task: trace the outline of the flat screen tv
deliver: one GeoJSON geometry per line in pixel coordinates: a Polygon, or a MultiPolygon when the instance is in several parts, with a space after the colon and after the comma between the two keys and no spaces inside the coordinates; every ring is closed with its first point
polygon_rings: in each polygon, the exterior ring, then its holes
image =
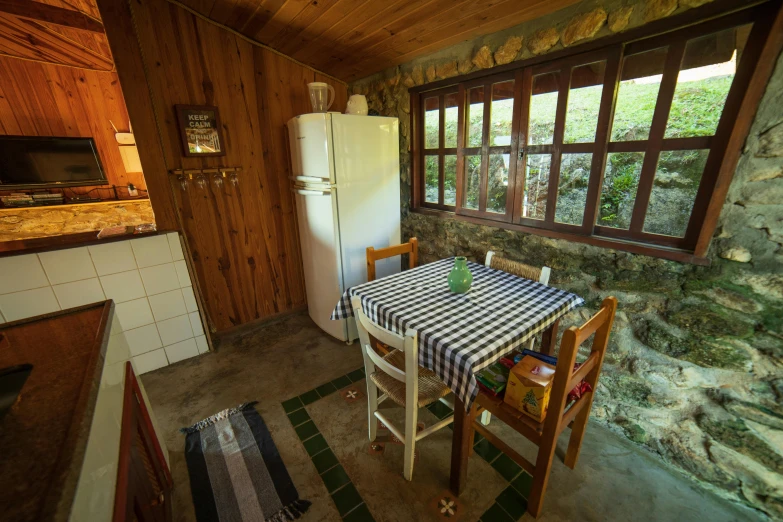
{"type": "Polygon", "coordinates": [[[0,136],[0,190],[27,189],[85,185],[106,185],[106,177],[101,164],[93,138],[0,136]]]}

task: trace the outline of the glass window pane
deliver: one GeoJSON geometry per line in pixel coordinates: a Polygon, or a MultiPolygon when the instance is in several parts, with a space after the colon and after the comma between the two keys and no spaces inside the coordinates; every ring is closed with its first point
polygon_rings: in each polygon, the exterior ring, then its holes
{"type": "Polygon", "coordinates": [[[629,56],[624,59],[620,82],[615,109],[611,141],[632,141],[648,139],[659,90],[667,52],[667,48],[661,48],[629,56]]]}
{"type": "Polygon", "coordinates": [[[490,131],[489,142],[490,146],[506,146],[511,144],[512,119],[514,100],[514,80],[493,84],[492,89],[492,100],[490,112],[490,131]]]}
{"type": "Polygon", "coordinates": [[[464,157],[465,169],[465,197],[464,208],[478,210],[479,206],[480,177],[481,159],[481,155],[467,155],[464,157]]]}
{"type": "Polygon", "coordinates": [[[444,155],[444,205],[456,205],[457,155],[444,155]]]}
{"type": "Polygon", "coordinates": [[[582,225],[584,215],[592,157],[592,153],[583,153],[579,154],[562,154],[561,161],[557,199],[555,211],[555,222],[576,225],[582,225]]]}
{"type": "Polygon", "coordinates": [[[697,191],[708,155],[710,150],[686,150],[682,151],[661,151],[657,166],[643,230],[647,232],[677,237],[683,237],[685,233],[697,191]]]}
{"type": "Polygon", "coordinates": [[[466,140],[466,147],[478,147],[482,146],[483,128],[484,100],[484,88],[482,86],[468,90],[468,104],[466,117],[468,124],[466,140]]]}
{"type": "Polygon", "coordinates": [[[621,229],[629,229],[644,156],[643,152],[633,152],[629,153],[608,153],[599,211],[597,219],[597,225],[621,229]]]}
{"type": "Polygon", "coordinates": [[[595,141],[597,123],[601,102],[606,65],[606,61],[601,61],[572,68],[570,87],[567,104],[564,138],[564,143],[590,143],[595,141]]]}
{"type": "Polygon", "coordinates": [[[506,208],[506,200],[508,185],[508,171],[510,158],[510,154],[489,154],[487,198],[486,210],[489,212],[505,214],[506,208]]]}
{"type": "Polygon", "coordinates": [[[532,219],[543,220],[545,216],[551,161],[551,155],[547,154],[528,154],[526,157],[526,168],[525,183],[522,206],[522,217],[532,219]]]}
{"type": "Polygon", "coordinates": [[[738,43],[745,43],[736,37],[743,28],[734,28],[694,39],[688,41],[680,70],[664,137],[671,138],[714,135],[737,67],[738,43]]]}
{"type": "Polygon", "coordinates": [[[425,156],[425,202],[438,203],[439,199],[439,157],[437,156],[425,156]]]}
{"type": "Polygon", "coordinates": [[[436,97],[426,98],[424,102],[425,117],[424,128],[424,147],[427,149],[439,148],[439,129],[440,125],[439,114],[439,98],[436,97]]]}
{"type": "Polygon", "coordinates": [[[458,112],[458,93],[446,94],[444,98],[445,114],[445,139],[444,148],[457,148],[458,112]]]}
{"type": "Polygon", "coordinates": [[[558,95],[558,73],[549,73],[533,76],[528,133],[528,144],[532,145],[553,143],[554,126],[558,95]]]}

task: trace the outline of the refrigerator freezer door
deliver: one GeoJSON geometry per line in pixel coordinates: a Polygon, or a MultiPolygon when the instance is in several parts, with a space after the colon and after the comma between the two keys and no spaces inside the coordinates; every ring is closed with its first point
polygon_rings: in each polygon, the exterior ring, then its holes
{"type": "MultiPolygon", "coordinates": [[[[345,288],[366,282],[366,247],[382,248],[400,243],[400,185],[398,119],[394,118],[333,114],[332,120],[337,202],[337,210],[343,282],[345,288]]],[[[383,277],[400,271],[400,257],[379,261],[376,266],[377,277],[383,277]]]]}
{"type": "Polygon", "coordinates": [[[327,183],[334,183],[333,161],[331,157],[332,147],[331,114],[305,114],[293,118],[287,123],[292,162],[292,176],[297,177],[302,177],[322,180],[327,183]]]}

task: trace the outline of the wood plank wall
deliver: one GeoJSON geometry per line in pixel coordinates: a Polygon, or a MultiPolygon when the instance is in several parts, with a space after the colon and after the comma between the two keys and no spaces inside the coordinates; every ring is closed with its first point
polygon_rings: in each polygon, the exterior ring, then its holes
{"type": "MultiPolygon", "coordinates": [[[[185,191],[172,179],[171,186],[212,327],[221,330],[302,307],[306,302],[294,202],[289,180],[289,164],[284,125],[290,117],[311,111],[306,84],[315,80],[324,81],[322,76],[284,57],[257,46],[164,0],[145,0],[131,5],[167,169],[191,169],[224,166],[242,166],[238,188],[227,182],[221,188],[210,182],[204,190],[191,183],[185,191]],[[224,157],[190,158],[183,157],[174,104],[201,104],[218,106],[227,153],[224,157]]],[[[333,109],[344,111],[347,97],[347,87],[327,79],[336,88],[337,100],[333,109]]],[[[160,172],[148,173],[146,177],[166,175],[160,172]]],[[[121,64],[117,49],[113,49],[117,62],[121,64]]]]}
{"type": "MultiPolygon", "coordinates": [[[[0,56],[0,135],[93,137],[110,185],[126,185],[130,182],[139,188],[146,189],[143,173],[126,173],[109,119],[122,131],[128,131],[128,114],[117,74],[113,72],[93,71],[36,62],[0,56]]],[[[84,192],[87,187],[74,187],[74,192],[84,192]]]]}

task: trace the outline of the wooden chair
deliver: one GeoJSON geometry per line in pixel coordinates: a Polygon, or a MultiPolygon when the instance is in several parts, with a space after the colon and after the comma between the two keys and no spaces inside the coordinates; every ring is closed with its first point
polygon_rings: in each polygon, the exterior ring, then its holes
{"type": "Polygon", "coordinates": [[[417,266],[418,262],[418,243],[417,238],[413,237],[408,242],[376,250],[374,247],[366,247],[367,278],[368,282],[375,280],[376,276],[375,264],[377,260],[384,259],[405,254],[409,254],[409,268],[413,268],[417,266]]]}
{"type": "Polygon", "coordinates": [[[446,396],[450,394],[450,390],[433,372],[418,365],[418,341],[416,331],[410,330],[402,336],[385,329],[372,322],[363,311],[360,297],[353,297],[351,300],[361,345],[367,379],[369,438],[373,442],[377,435],[377,419],[384,423],[396,437],[404,442],[404,476],[407,481],[412,479],[415,446],[416,442],[453,422],[453,415],[417,432],[418,409],[440,400],[454,409],[453,401],[446,400],[446,396]],[[379,409],[379,405],[387,399],[405,408],[405,426],[403,431],[393,424],[379,409]],[[381,357],[373,348],[370,342],[370,334],[393,349],[388,355],[381,357]],[[379,397],[378,390],[382,392],[379,397]]]}
{"type": "Polygon", "coordinates": [[[562,338],[547,413],[542,424],[506,404],[503,400],[480,392],[476,400],[476,412],[489,411],[539,447],[535,465],[523,457],[476,421],[472,422],[472,427],[516,462],[534,478],[528,501],[528,513],[535,517],[540,515],[559,434],[568,426],[572,427],[564,462],[572,470],[576,465],[581,447],[617,306],[616,297],[607,297],[598,312],[579,328],[572,327],[565,331],[562,338]],[[574,366],[579,346],[595,332],[590,354],[583,364],[574,372],[574,366]],[[567,394],[584,379],[589,383],[593,391],[585,393],[566,408],[567,394]]]}

